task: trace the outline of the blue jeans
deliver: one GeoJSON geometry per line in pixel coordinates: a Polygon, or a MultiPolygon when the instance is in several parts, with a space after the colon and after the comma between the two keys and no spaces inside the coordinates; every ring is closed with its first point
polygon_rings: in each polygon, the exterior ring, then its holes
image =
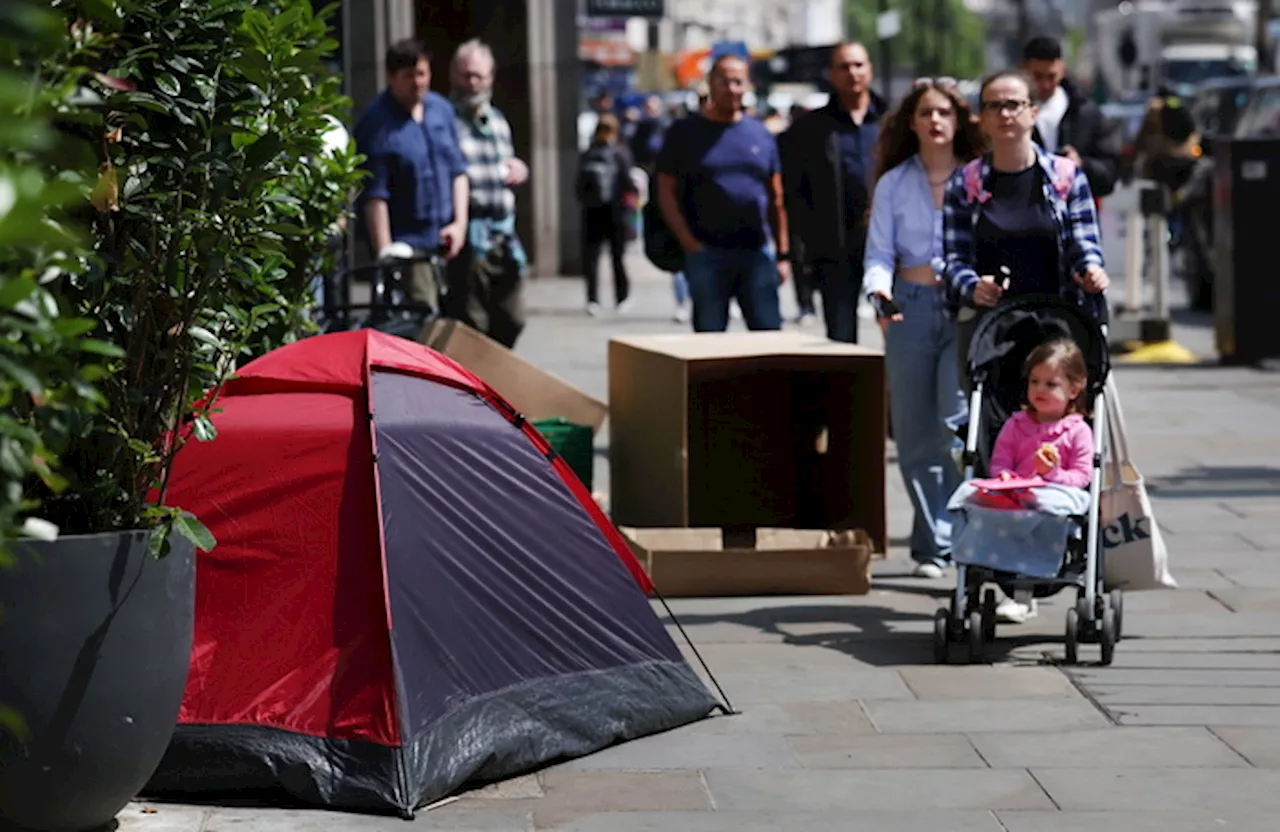
{"type": "Polygon", "coordinates": [[[949,499],[961,482],[961,473],[951,451],[960,444],[951,426],[964,422],[968,405],[959,388],[956,327],[946,316],[942,286],[929,287],[900,281],[894,287],[894,300],[902,312],[903,320],[889,324],[885,341],[885,356],[892,427],[897,448],[900,471],[914,510],[910,549],[914,561],[944,565],[951,555],[951,519],[946,507],[949,499]]]}
{"type": "Polygon", "coordinates": [[[705,247],[686,256],[684,270],[693,304],[692,323],[695,332],[724,332],[728,327],[730,300],[736,297],[749,330],[777,330],[781,328],[778,270],[773,254],[768,250],[735,250],[705,247]]]}
{"type": "Polygon", "coordinates": [[[683,306],[689,297],[689,293],[688,284],[684,272],[676,272],[672,275],[673,281],[673,289],[677,305],[683,306]]]}

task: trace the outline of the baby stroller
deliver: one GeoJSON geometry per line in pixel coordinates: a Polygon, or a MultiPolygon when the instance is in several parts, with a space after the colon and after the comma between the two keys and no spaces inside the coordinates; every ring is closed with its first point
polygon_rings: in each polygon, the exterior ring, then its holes
{"type": "Polygon", "coordinates": [[[1109,665],[1121,635],[1123,599],[1119,589],[1105,594],[1100,514],[1101,464],[1106,452],[1105,408],[1104,385],[1110,370],[1105,324],[1100,324],[1087,309],[1057,297],[1019,297],[1000,304],[981,321],[974,334],[966,366],[973,384],[963,460],[966,480],[991,475],[987,468],[995,441],[1006,419],[1021,407],[1025,391],[1023,364],[1032,349],[1053,338],[1070,337],[1082,350],[1090,377],[1084,394],[1094,437],[1094,453],[1087,515],[1070,517],[1076,534],[1069,534],[1057,577],[1047,579],[957,563],[957,584],[949,606],[936,611],[933,649],[938,663],[948,662],[951,644],[967,642],[970,662],[980,661],[986,644],[995,638],[997,598],[994,587],[982,591],[985,582],[999,583],[1008,592],[1042,599],[1074,586],[1078,592],[1076,602],[1066,615],[1065,652],[1069,664],[1078,662],[1078,644],[1100,644],[1102,665],[1109,665]]]}

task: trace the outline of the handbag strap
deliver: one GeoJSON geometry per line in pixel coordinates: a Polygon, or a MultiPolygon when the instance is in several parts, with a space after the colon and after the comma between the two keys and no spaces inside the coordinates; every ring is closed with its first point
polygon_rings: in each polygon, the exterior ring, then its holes
{"type": "Polygon", "coordinates": [[[1105,396],[1105,414],[1107,443],[1105,464],[1111,477],[1112,488],[1123,485],[1123,466],[1131,463],[1125,418],[1113,374],[1109,374],[1104,386],[1105,396]]]}

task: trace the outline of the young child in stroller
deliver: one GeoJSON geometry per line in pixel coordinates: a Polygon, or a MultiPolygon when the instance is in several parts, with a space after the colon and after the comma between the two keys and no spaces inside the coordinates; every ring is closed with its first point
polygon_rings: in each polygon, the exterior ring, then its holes
{"type": "MultiPolygon", "coordinates": [[[[1094,443],[1084,404],[1089,372],[1081,349],[1069,338],[1054,338],[1031,350],[1022,368],[1027,382],[1025,405],[1005,421],[994,444],[988,468],[989,478],[963,483],[948,502],[957,519],[953,527],[953,547],[955,560],[995,571],[1042,578],[1056,578],[1061,569],[1068,538],[1078,532],[1071,518],[1088,512],[1094,443]]],[[[1034,597],[1027,606],[1015,602],[1006,588],[1006,598],[996,610],[997,618],[1020,622],[1036,614],[1034,597]]]]}

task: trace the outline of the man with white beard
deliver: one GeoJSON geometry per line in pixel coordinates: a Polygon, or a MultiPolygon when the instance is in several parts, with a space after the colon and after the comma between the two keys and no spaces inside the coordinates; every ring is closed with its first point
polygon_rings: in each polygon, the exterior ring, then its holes
{"type": "Polygon", "coordinates": [[[525,183],[530,175],[527,164],[515,156],[511,128],[506,118],[491,102],[496,62],[490,47],[475,38],[457,47],[451,66],[451,100],[455,109],[460,148],[466,161],[471,192],[467,243],[461,255],[450,264],[449,293],[445,306],[447,317],[460,320],[511,349],[525,326],[522,292],[527,256],[515,230],[516,204],[512,187],[525,183]]]}

